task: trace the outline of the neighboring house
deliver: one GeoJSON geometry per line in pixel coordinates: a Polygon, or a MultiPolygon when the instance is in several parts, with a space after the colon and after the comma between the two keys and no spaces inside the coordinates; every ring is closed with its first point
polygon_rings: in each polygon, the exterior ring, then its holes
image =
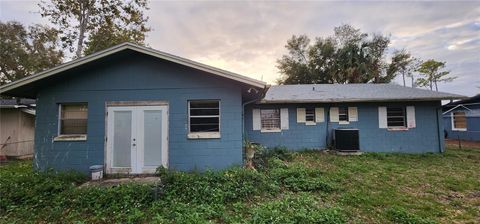
{"type": "Polygon", "coordinates": [[[0,87],[0,94],[37,98],[37,112],[35,144],[35,165],[39,168],[74,169],[86,172],[90,165],[103,164],[107,173],[150,173],[159,165],[179,170],[208,169],[220,169],[243,164],[243,141],[247,139],[269,146],[284,145],[292,149],[309,148],[326,148],[329,144],[329,132],[336,127],[359,128],[360,151],[443,152],[443,131],[440,100],[462,98],[462,96],[390,85],[309,85],[268,87],[266,83],[145,47],[125,43],[65,64],[22,80],[0,87]]]}
{"type": "Polygon", "coordinates": [[[33,156],[35,122],[35,100],[27,99],[0,99],[0,156],[5,157],[25,158],[33,156]]]}
{"type": "Polygon", "coordinates": [[[470,98],[449,103],[443,106],[443,117],[444,121],[445,133],[446,138],[453,139],[457,139],[475,141],[480,141],[480,94],[479,94],[470,98]]]}

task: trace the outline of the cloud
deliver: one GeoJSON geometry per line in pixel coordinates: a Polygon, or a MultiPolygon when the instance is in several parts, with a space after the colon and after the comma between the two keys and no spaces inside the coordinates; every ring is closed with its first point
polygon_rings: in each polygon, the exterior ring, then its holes
{"type": "MultiPolygon", "coordinates": [[[[334,27],[345,23],[349,23],[368,33],[381,33],[390,35],[392,48],[409,50],[415,56],[425,59],[431,58],[447,62],[447,67],[458,79],[454,82],[440,85],[441,90],[467,95],[472,95],[479,92],[480,68],[480,5],[476,2],[320,2],[282,1],[278,2],[208,1],[151,1],[148,13],[150,19],[149,24],[154,30],[148,34],[147,43],[153,48],[171,53],[272,83],[279,77],[275,61],[287,52],[284,48],[286,40],[295,34],[306,34],[312,38],[332,35],[334,27]]],[[[20,1],[2,2],[0,4],[0,19],[5,20],[15,19],[28,23],[40,21],[40,15],[28,12],[35,10],[36,2],[20,1]]]]}

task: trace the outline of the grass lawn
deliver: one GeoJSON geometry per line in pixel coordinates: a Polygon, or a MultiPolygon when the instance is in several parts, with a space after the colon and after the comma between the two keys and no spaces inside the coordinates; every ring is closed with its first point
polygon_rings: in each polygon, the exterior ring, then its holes
{"type": "Polygon", "coordinates": [[[445,154],[406,155],[402,154],[366,154],[359,156],[342,156],[312,151],[290,154],[280,150],[264,154],[257,159],[259,172],[235,168],[220,172],[187,173],[159,170],[164,186],[129,184],[113,187],[95,187],[77,188],[85,180],[85,176],[74,173],[39,173],[31,171],[31,161],[13,162],[0,168],[0,223],[48,222],[109,223],[113,222],[138,223],[314,223],[480,223],[480,148],[455,149],[450,147],[445,154]]]}

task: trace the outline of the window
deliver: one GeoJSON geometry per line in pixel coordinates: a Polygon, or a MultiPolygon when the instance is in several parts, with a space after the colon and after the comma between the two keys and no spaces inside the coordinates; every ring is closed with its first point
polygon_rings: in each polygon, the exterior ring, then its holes
{"type": "Polygon", "coordinates": [[[280,121],[280,110],[278,109],[263,109],[260,111],[261,117],[261,129],[264,130],[278,130],[281,128],[280,121]]]}
{"type": "Polygon", "coordinates": [[[220,132],[220,106],[219,108],[220,100],[195,100],[193,101],[189,101],[189,133],[200,132],[220,132]]]}
{"type": "Polygon", "coordinates": [[[387,127],[394,127],[392,128],[399,127],[406,127],[406,111],[404,107],[387,107],[387,127]]]}
{"type": "Polygon", "coordinates": [[[87,135],[87,125],[88,111],[88,107],[86,103],[81,103],[77,104],[60,104],[60,120],[59,135],[87,135]]]}
{"type": "Polygon", "coordinates": [[[345,121],[349,121],[348,108],[349,107],[339,107],[338,111],[339,115],[339,120],[340,122],[345,121]]]}
{"type": "Polygon", "coordinates": [[[315,109],[313,108],[306,108],[305,111],[305,121],[308,122],[315,122],[315,109]]]}
{"type": "Polygon", "coordinates": [[[467,130],[467,126],[466,113],[464,112],[453,112],[452,115],[452,130],[458,130],[465,131],[467,130]]]}

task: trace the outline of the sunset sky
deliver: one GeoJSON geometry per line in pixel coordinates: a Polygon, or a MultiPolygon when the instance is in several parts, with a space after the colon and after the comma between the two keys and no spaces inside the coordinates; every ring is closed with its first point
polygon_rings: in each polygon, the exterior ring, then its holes
{"type": "MultiPolygon", "coordinates": [[[[276,65],[276,60],[286,53],[284,46],[286,42],[292,35],[306,34],[312,39],[318,36],[325,37],[333,34],[333,27],[348,23],[368,33],[382,33],[391,36],[391,50],[405,48],[415,56],[424,59],[434,59],[447,62],[447,67],[453,75],[459,77],[454,82],[440,85],[439,90],[471,96],[480,92],[480,2],[321,2],[283,1],[279,2],[207,1],[152,1],[148,13],[150,19],[148,24],[152,29],[145,42],[153,48],[268,82],[274,84],[279,75],[276,65]]],[[[28,25],[35,23],[49,24],[47,20],[42,18],[38,12],[37,1],[10,1],[0,0],[0,18],[2,22],[16,20],[28,25]]],[[[400,83],[400,79],[396,79],[395,83],[400,83]]]]}

